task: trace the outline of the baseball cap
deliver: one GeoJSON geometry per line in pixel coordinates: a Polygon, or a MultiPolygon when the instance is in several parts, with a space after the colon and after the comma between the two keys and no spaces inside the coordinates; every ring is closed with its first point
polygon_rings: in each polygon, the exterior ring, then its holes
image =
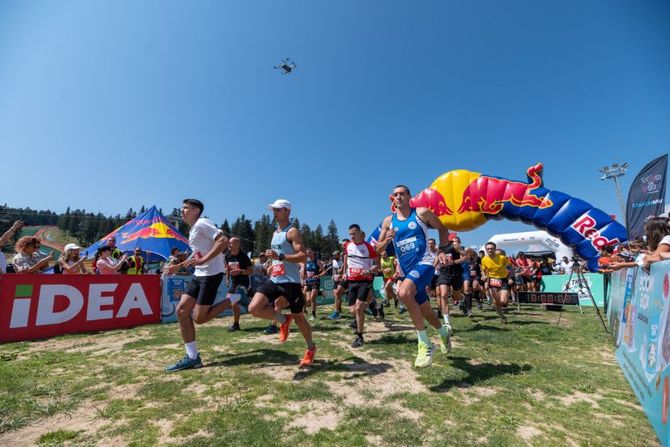
{"type": "Polygon", "coordinates": [[[285,208],[289,210],[291,210],[291,204],[288,200],[284,199],[278,199],[273,202],[273,203],[268,205],[269,210],[270,209],[276,209],[285,208]]]}
{"type": "Polygon", "coordinates": [[[65,245],[64,250],[64,251],[75,250],[79,250],[82,248],[77,245],[73,243],[69,243],[65,245]]]}

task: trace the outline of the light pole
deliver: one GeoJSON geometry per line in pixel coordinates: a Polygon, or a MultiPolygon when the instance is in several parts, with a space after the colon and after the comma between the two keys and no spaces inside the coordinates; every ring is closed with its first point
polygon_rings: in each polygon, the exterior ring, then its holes
{"type": "Polygon", "coordinates": [[[599,170],[603,175],[600,180],[612,179],[614,181],[618,200],[621,208],[622,214],[622,219],[625,223],[625,205],[620,183],[619,181],[619,177],[624,176],[629,165],[626,162],[622,164],[614,163],[610,166],[605,165],[599,170]]]}

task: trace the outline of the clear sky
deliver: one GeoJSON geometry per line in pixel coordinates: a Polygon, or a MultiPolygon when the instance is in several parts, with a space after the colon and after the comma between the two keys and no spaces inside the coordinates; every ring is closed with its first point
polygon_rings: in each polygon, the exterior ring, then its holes
{"type": "MultiPolygon", "coordinates": [[[[666,1],[346,1],[59,1],[4,1],[0,3],[0,150],[3,178],[2,201],[14,206],[63,211],[69,206],[112,215],[153,203],[167,211],[191,195],[205,201],[207,215],[219,223],[243,213],[256,220],[270,201],[282,196],[294,202],[294,215],[313,226],[335,220],[342,236],[351,222],[371,230],[389,210],[388,194],[396,183],[406,183],[417,193],[444,172],[460,168],[525,181],[525,168],[538,161],[545,162],[545,186],[586,200],[607,212],[620,215],[612,181],[601,182],[598,168],[607,163],[628,161],[632,167],[623,179],[625,194],[639,168],[670,148],[670,4],[666,1]],[[299,65],[294,73],[285,77],[271,67],[288,55],[299,65]]],[[[490,223],[462,237],[466,244],[482,243],[493,233],[534,229],[515,222],[490,223]]]]}

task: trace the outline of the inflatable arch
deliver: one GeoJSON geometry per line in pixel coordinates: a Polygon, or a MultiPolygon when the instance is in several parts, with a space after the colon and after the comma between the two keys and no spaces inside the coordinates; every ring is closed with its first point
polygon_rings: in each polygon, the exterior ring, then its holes
{"type": "MultiPolygon", "coordinates": [[[[554,252],[555,259],[559,260],[564,256],[571,259],[573,255],[573,250],[561,242],[559,238],[554,237],[542,230],[525,232],[511,233],[493,235],[488,241],[493,242],[500,248],[504,250],[510,255],[521,250],[528,252],[554,252]]],[[[484,244],[480,249],[484,250],[484,244]]]]}
{"type": "MultiPolygon", "coordinates": [[[[579,199],[565,193],[544,188],[541,175],[543,167],[541,162],[527,169],[528,182],[516,181],[465,170],[450,171],[441,175],[428,187],[411,199],[411,207],[426,207],[436,214],[450,231],[465,231],[475,229],[491,219],[501,219],[520,220],[528,224],[532,224],[558,238],[566,245],[573,248],[578,255],[587,261],[589,270],[597,271],[600,248],[621,243],[627,240],[626,228],[606,213],[579,199]]],[[[378,233],[377,229],[371,233],[371,239],[378,233]]]]}

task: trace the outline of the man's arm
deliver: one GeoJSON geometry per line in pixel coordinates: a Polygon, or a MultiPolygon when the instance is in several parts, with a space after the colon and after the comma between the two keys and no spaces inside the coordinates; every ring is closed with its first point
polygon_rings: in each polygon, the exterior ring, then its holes
{"type": "Polygon", "coordinates": [[[292,243],[295,253],[284,256],[284,261],[294,263],[302,263],[306,262],[307,257],[301,235],[299,231],[294,227],[287,232],[287,239],[292,243]]]}
{"type": "Polygon", "coordinates": [[[378,240],[375,248],[378,254],[383,253],[388,243],[392,241],[393,237],[393,230],[390,228],[391,224],[392,216],[387,216],[384,220],[382,224],[382,229],[378,240]]]}

